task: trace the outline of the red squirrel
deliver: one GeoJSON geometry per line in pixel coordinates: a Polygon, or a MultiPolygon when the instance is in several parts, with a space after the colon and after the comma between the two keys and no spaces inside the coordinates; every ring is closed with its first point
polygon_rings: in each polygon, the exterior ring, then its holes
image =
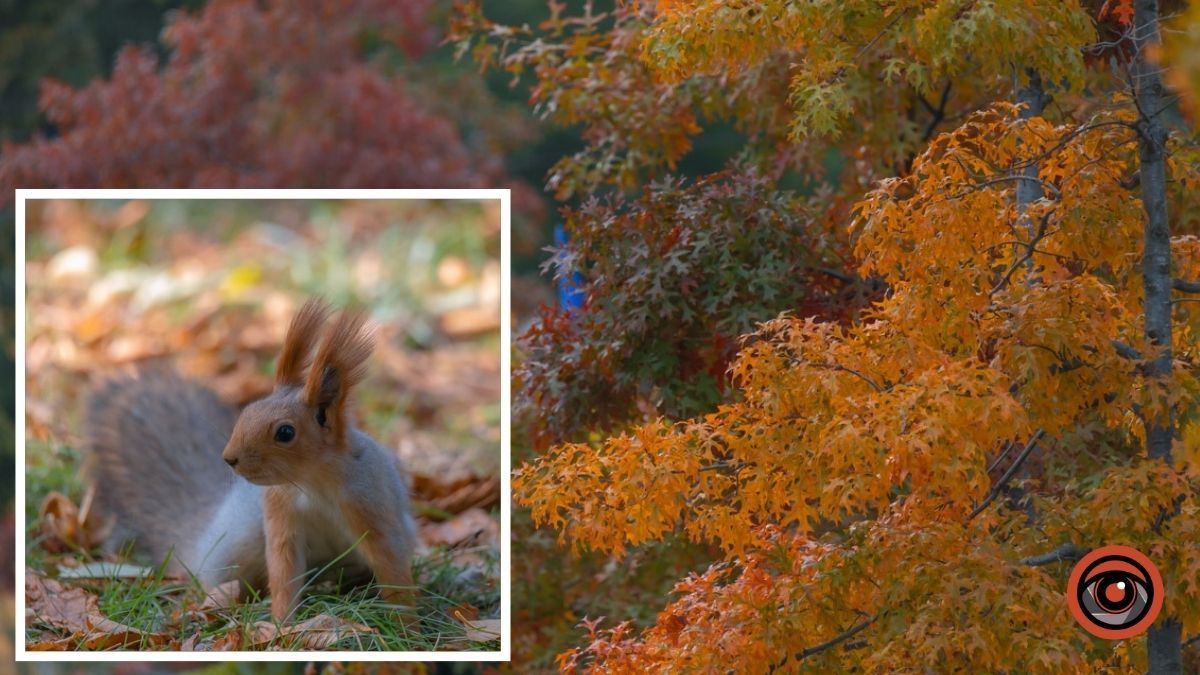
{"type": "Polygon", "coordinates": [[[415,597],[410,563],[417,542],[404,469],[396,456],[354,425],[347,410],[350,394],[363,377],[374,340],[361,311],[341,311],[326,328],[331,310],[320,300],[311,300],[302,307],[289,326],[277,367],[273,392],[236,414],[208,389],[166,370],[141,369],[133,374],[106,380],[90,397],[86,412],[85,473],[96,489],[94,507],[116,519],[110,549],[132,543],[134,550],[159,562],[170,556],[171,571],[194,575],[207,588],[234,578],[270,592],[273,619],[283,622],[296,606],[305,571],[319,569],[349,551],[340,562],[343,577],[360,578],[372,572],[388,602],[407,603],[415,597]]]}

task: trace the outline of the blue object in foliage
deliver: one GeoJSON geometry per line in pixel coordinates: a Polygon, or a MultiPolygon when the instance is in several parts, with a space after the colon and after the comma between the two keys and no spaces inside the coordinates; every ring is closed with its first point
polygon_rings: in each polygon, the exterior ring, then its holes
{"type": "MultiPolygon", "coordinates": [[[[579,288],[583,281],[581,273],[575,272],[567,278],[558,280],[558,295],[560,307],[572,314],[581,307],[586,293],[579,288]]],[[[568,240],[568,236],[562,224],[556,224],[554,228],[554,240],[556,247],[564,247],[568,240]]]]}

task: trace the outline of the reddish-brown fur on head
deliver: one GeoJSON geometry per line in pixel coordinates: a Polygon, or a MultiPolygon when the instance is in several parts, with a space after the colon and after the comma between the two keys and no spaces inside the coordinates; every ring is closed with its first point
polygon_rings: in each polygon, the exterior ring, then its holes
{"type": "Polygon", "coordinates": [[[276,368],[276,382],[281,385],[301,386],[305,379],[305,372],[309,356],[319,336],[320,331],[330,312],[328,307],[320,298],[314,298],[307,301],[295,316],[289,326],[276,368]]]}
{"type": "Polygon", "coordinates": [[[345,416],[345,404],[349,391],[362,380],[366,372],[365,364],[373,348],[373,334],[366,326],[366,314],[360,310],[343,310],[326,333],[312,364],[304,390],[304,400],[309,406],[316,408],[339,440],[344,440],[346,431],[345,416]]]}
{"type": "Polygon", "coordinates": [[[320,331],[330,311],[320,300],[311,300],[303,306],[290,325],[277,367],[277,385],[271,394],[247,406],[238,419],[222,457],[236,472],[252,482],[264,485],[303,482],[321,477],[321,468],[330,457],[346,450],[349,427],[347,405],[349,392],[365,376],[365,362],[373,348],[373,335],[366,325],[366,314],[359,310],[347,310],[340,313],[322,336],[320,331]],[[319,336],[320,344],[307,369],[309,356],[319,336]]]}

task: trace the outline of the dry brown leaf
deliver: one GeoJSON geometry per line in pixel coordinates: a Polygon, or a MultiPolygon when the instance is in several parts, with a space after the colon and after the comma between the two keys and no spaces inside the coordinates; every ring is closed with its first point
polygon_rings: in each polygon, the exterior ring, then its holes
{"type": "Polygon", "coordinates": [[[210,589],[205,600],[197,609],[202,612],[211,612],[232,607],[238,604],[243,586],[240,581],[235,579],[218,585],[210,589]]]}
{"type": "Polygon", "coordinates": [[[485,642],[499,639],[503,622],[499,619],[468,619],[455,609],[454,615],[464,627],[464,640],[472,642],[485,642]]]}
{"type": "Polygon", "coordinates": [[[43,500],[39,510],[39,526],[42,547],[51,553],[63,553],[70,550],[91,548],[99,544],[108,536],[115,522],[112,517],[101,517],[90,508],[94,497],[94,485],[85,496],[82,508],[76,506],[68,496],[56,491],[49,493],[43,500]]]}
{"type": "Polygon", "coordinates": [[[25,647],[27,651],[65,651],[73,649],[75,638],[71,637],[53,640],[44,640],[27,643],[25,647]]]}
{"type": "Polygon", "coordinates": [[[461,486],[449,493],[433,499],[428,502],[431,507],[449,513],[460,513],[473,508],[487,509],[499,503],[501,487],[499,477],[478,478],[474,481],[461,486]]]}
{"type": "Polygon", "coordinates": [[[179,646],[179,651],[197,651],[197,647],[201,639],[201,634],[197,632],[184,640],[179,646]]]}
{"type": "Polygon", "coordinates": [[[485,544],[495,542],[499,536],[499,522],[482,509],[472,508],[443,523],[427,524],[421,528],[421,534],[426,543],[433,545],[443,544],[449,546],[456,546],[466,544],[485,544]]]}
{"type": "Polygon", "coordinates": [[[152,648],[167,644],[171,639],[167,635],[145,632],[111,620],[100,613],[98,598],[82,589],[64,586],[57,581],[26,572],[26,586],[27,618],[72,633],[66,639],[84,649],[108,649],[133,645],[152,648]]]}
{"type": "Polygon", "coordinates": [[[346,620],[327,614],[321,614],[302,622],[280,628],[273,623],[264,621],[255,623],[251,628],[249,648],[263,649],[269,647],[278,640],[290,647],[299,647],[305,650],[323,650],[343,639],[360,634],[369,634],[377,632],[374,628],[346,620]]]}

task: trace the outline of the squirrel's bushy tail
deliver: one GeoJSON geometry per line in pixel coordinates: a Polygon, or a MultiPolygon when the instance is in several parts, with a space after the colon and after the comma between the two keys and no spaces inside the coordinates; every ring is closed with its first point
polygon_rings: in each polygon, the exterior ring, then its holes
{"type": "Polygon", "coordinates": [[[235,477],[220,457],[235,422],[235,410],[221,402],[212,391],[165,368],[142,368],[127,374],[107,378],[92,389],[87,401],[83,431],[85,456],[84,470],[88,480],[96,489],[93,505],[103,517],[115,516],[115,527],[108,541],[114,550],[132,542],[134,550],[160,563],[170,551],[195,536],[232,485],[235,477]]]}

